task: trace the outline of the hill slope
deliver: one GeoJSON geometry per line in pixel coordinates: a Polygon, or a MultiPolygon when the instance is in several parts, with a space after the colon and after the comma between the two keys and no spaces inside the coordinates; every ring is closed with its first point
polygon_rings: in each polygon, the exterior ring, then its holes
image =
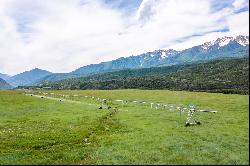
{"type": "Polygon", "coordinates": [[[9,84],[4,80],[1,78],[0,79],[0,89],[11,89],[12,88],[10,84],[9,84]]]}
{"type": "Polygon", "coordinates": [[[45,76],[41,78],[34,83],[37,83],[47,81],[57,81],[65,79],[75,78],[77,77],[81,77],[81,75],[72,74],[68,73],[52,73],[54,74],[50,74],[45,76]]]}
{"type": "Polygon", "coordinates": [[[123,70],[119,71],[93,75],[88,77],[76,78],[53,82],[46,82],[38,86],[50,86],[54,89],[128,89],[132,88],[145,89],[163,89],[184,90],[211,91],[215,91],[229,93],[234,93],[249,94],[249,58],[241,58],[239,59],[230,59],[216,60],[204,63],[191,64],[162,67],[128,70],[123,70]]]}
{"type": "Polygon", "coordinates": [[[40,70],[42,69],[35,68],[35,69],[28,71],[26,71],[17,75],[13,76],[6,80],[11,84],[11,85],[15,87],[17,86],[30,85],[36,82],[42,78],[48,75],[52,74],[52,73],[45,70],[40,70]]]}
{"type": "Polygon", "coordinates": [[[11,77],[9,75],[0,73],[0,78],[4,79],[2,80],[6,80],[11,77]]]}

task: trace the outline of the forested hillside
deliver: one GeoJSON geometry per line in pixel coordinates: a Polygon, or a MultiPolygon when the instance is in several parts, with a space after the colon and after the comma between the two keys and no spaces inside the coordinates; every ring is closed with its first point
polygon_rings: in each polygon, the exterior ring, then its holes
{"type": "Polygon", "coordinates": [[[55,82],[48,82],[38,85],[41,86],[49,86],[55,89],[129,89],[133,88],[140,89],[165,89],[178,90],[201,91],[219,92],[228,93],[232,93],[249,94],[249,58],[242,58],[240,59],[230,59],[216,60],[204,63],[191,64],[185,65],[180,65],[165,67],[160,67],[150,68],[131,70],[124,70],[120,71],[94,75],[93,76],[69,79],[55,82]]]}

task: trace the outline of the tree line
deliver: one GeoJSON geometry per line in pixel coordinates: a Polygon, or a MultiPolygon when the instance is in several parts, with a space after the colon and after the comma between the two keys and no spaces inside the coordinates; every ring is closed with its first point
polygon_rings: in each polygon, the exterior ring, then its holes
{"type": "Polygon", "coordinates": [[[199,91],[215,92],[226,93],[249,94],[249,58],[240,58],[238,59],[229,59],[215,60],[207,62],[202,62],[194,64],[190,64],[171,66],[140,69],[130,69],[94,75],[86,77],[68,79],[54,82],[45,82],[35,87],[50,87],[53,89],[63,89],[74,90],[79,89],[83,90],[90,89],[101,89],[105,90],[118,89],[161,89],[176,90],[199,91]]]}

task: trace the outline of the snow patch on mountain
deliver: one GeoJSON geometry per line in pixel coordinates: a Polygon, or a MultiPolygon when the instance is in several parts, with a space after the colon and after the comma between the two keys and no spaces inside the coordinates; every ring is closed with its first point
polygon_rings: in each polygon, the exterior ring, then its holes
{"type": "Polygon", "coordinates": [[[211,46],[218,45],[218,50],[221,47],[223,47],[229,44],[229,43],[234,41],[243,46],[245,46],[249,45],[249,37],[247,36],[238,35],[240,36],[232,37],[226,37],[226,36],[213,41],[207,42],[201,45],[201,48],[205,49],[203,50],[208,50],[211,46]]]}
{"type": "Polygon", "coordinates": [[[161,58],[165,58],[169,56],[165,53],[167,52],[162,52],[161,54],[161,58]]]}
{"type": "Polygon", "coordinates": [[[178,51],[171,49],[167,50],[161,50],[160,52],[160,56],[162,59],[166,58],[170,56],[178,53],[178,51]]]}
{"type": "Polygon", "coordinates": [[[201,45],[202,48],[206,50],[209,49],[210,46],[214,45],[214,42],[216,41],[210,41],[212,42],[207,42],[201,45]]]}
{"type": "Polygon", "coordinates": [[[245,46],[249,45],[249,37],[248,36],[244,36],[240,35],[241,36],[237,36],[235,40],[238,41],[236,42],[243,46],[245,46]]]}
{"type": "MultiPolygon", "coordinates": [[[[223,37],[225,38],[220,38],[218,41],[219,46],[222,47],[228,45],[226,44],[230,44],[228,43],[234,39],[231,37],[223,37]]],[[[217,44],[217,43],[216,42],[216,44],[217,44]]]]}

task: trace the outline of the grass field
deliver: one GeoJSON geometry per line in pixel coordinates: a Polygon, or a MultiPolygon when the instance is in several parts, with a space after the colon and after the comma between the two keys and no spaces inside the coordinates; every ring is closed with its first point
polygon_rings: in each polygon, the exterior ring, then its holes
{"type": "MultiPolygon", "coordinates": [[[[144,101],[148,103],[152,102],[159,103],[168,103],[186,106],[193,104],[205,109],[216,110],[218,113],[197,113],[199,120],[202,124],[198,126],[184,127],[186,116],[184,113],[180,116],[179,112],[165,109],[151,109],[149,105],[140,105],[135,103],[131,103],[126,105],[117,104],[113,104],[111,108],[118,107],[118,112],[111,109],[97,109],[101,105],[96,100],[77,96],[73,97],[68,97],[68,100],[80,101],[87,104],[72,103],[25,95],[23,91],[0,91],[0,164],[249,164],[249,95],[236,95],[212,93],[154,90],[121,90],[103,91],[99,90],[81,91],[42,91],[52,97],[59,98],[59,94],[70,95],[86,95],[114,100],[118,99],[144,101]]],[[[31,93],[38,94],[38,91],[31,93]]]]}

